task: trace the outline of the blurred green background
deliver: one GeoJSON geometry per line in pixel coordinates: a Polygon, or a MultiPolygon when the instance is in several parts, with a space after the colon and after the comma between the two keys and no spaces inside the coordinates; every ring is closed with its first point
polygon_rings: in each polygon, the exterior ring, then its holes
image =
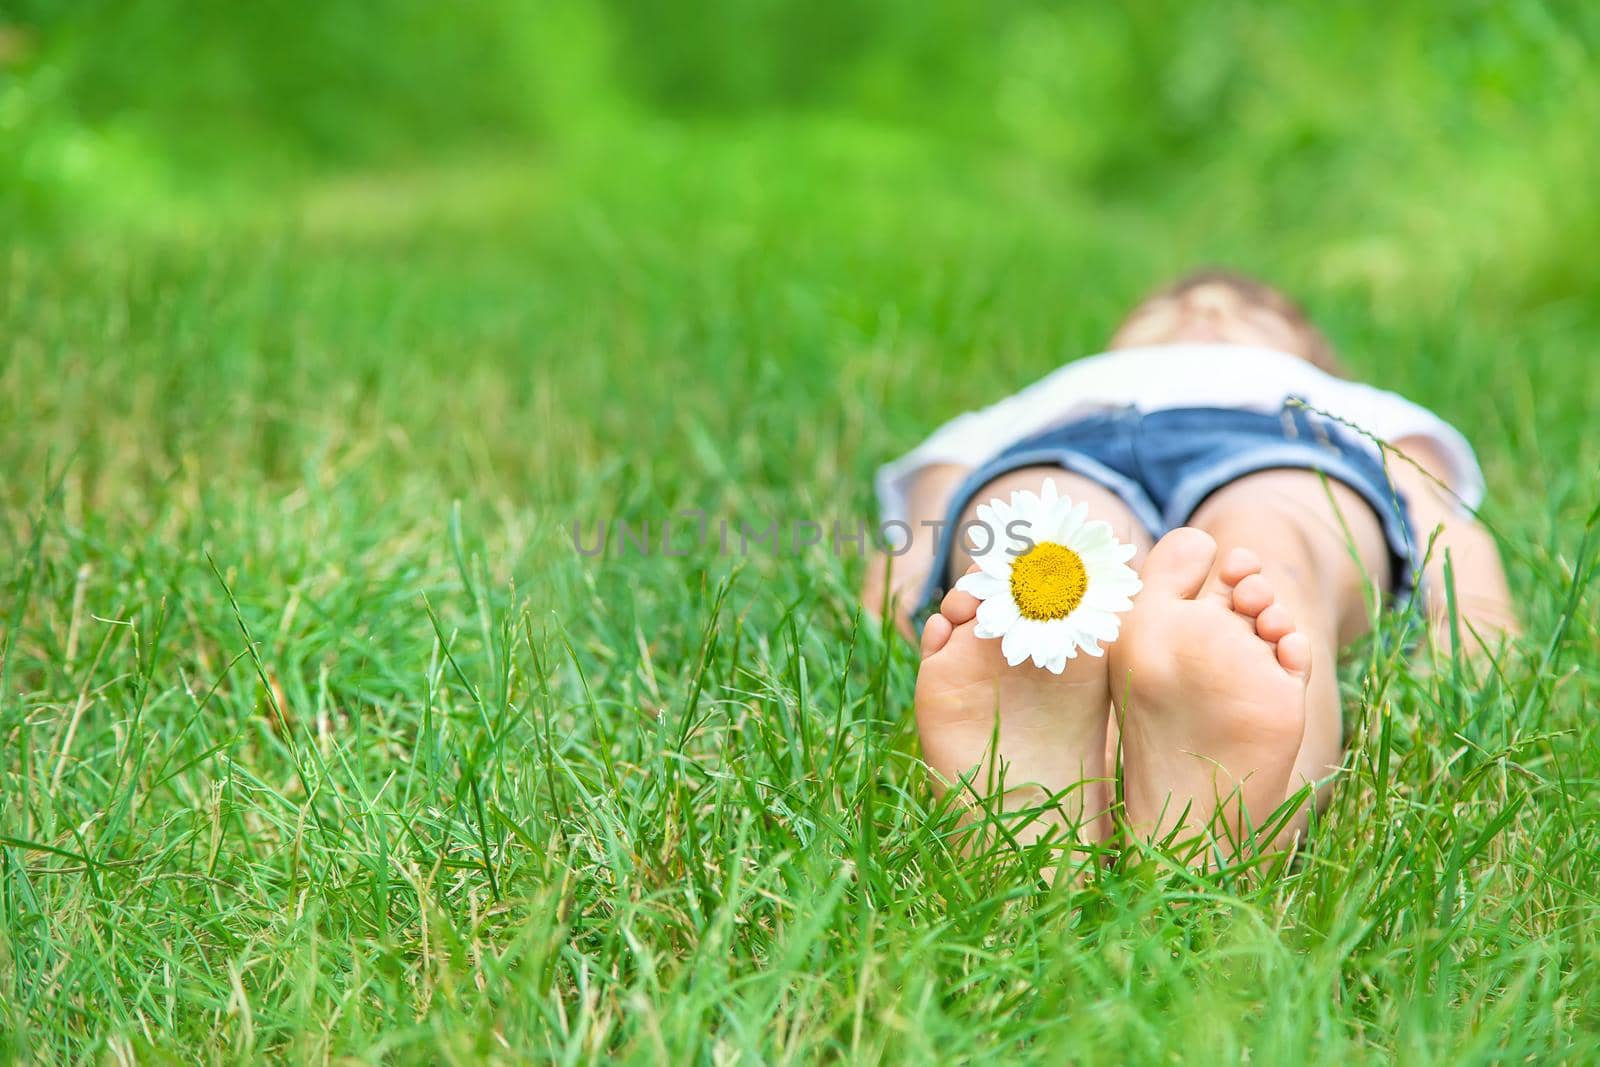
{"type": "MultiPolygon", "coordinates": [[[[527,341],[633,346],[696,372],[720,359],[721,401],[765,389],[798,358],[835,371],[786,383],[816,399],[882,352],[921,363],[925,405],[886,405],[887,434],[850,453],[857,472],[971,401],[970,361],[987,360],[991,396],[1099,345],[1120,312],[1154,282],[1203,262],[1257,270],[1307,300],[1358,370],[1498,435],[1533,411],[1532,384],[1565,374],[1570,389],[1538,400],[1551,447],[1579,452],[1591,376],[1532,339],[1574,336],[1597,325],[1600,159],[1600,14],[1594,6],[1536,2],[1355,4],[912,2],[488,0],[454,6],[399,0],[350,3],[8,2],[0,10],[0,223],[16,245],[52,260],[16,259],[12,286],[46,300],[70,263],[113,292],[160,292],[162,271],[252,271],[286,295],[371,254],[440,314],[416,309],[422,336],[454,326],[480,363],[497,346],[603,422],[602,373],[581,389],[527,341]],[[1474,345],[1518,369],[1487,398],[1474,345]],[[584,306],[619,334],[601,341],[581,318],[584,306]],[[637,314],[648,325],[624,338],[618,320],[637,314]]],[[[316,365],[293,343],[276,359],[207,352],[200,377],[240,358],[309,403],[393,323],[335,312],[346,291],[307,321],[340,355],[316,365]]],[[[612,443],[655,454],[650,417],[612,443]]],[[[715,428],[724,413],[686,399],[687,418],[715,428]]],[[[372,357],[397,374],[408,360],[392,349],[372,357]]],[[[161,399],[185,407],[185,375],[161,399]]],[[[397,300],[385,280],[367,294],[373,303],[397,300]]],[[[414,334],[405,356],[425,360],[428,343],[414,334]]]]}
{"type": "MultiPolygon", "coordinates": [[[[1305,237],[1314,219],[1319,280],[1380,286],[1478,271],[1530,303],[1570,297],[1587,278],[1573,249],[1600,241],[1594,129],[1600,128],[1594,5],[1505,2],[1354,4],[1143,3],[1134,5],[802,0],[709,0],[703,3],[487,0],[462,5],[393,0],[352,3],[7,0],[0,14],[0,184],[8,225],[159,216],[181,205],[268,196],[313,176],[511,155],[605,164],[640,134],[683,123],[736,141],[780,122],[844,124],[835,137],[916,144],[929,166],[985,165],[1011,169],[1020,188],[1073,189],[1104,210],[1164,208],[1163,226],[1305,237]]],[[[1141,227],[1130,241],[1163,236],[1141,227]]]]}

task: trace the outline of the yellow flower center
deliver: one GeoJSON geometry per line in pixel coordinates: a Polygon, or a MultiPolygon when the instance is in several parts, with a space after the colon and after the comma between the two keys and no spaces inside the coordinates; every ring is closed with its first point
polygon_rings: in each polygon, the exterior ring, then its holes
{"type": "Polygon", "coordinates": [[[1029,619],[1044,621],[1064,618],[1080,605],[1086,592],[1088,581],[1086,569],[1078,553],[1062,545],[1049,542],[1039,542],[1013,562],[1010,581],[1012,596],[1022,616],[1029,619]]]}

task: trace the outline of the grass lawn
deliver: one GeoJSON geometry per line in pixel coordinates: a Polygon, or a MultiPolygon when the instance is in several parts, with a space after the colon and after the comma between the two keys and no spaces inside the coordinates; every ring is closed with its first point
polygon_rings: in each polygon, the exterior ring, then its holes
{"type": "Polygon", "coordinates": [[[1593,126],[1600,90],[1579,48],[1535,52],[1543,111],[1454,71],[1452,121],[1432,122],[1448,92],[1404,49],[1350,70],[1362,30],[1325,45],[1314,25],[1283,64],[1250,68],[1290,118],[1241,103],[1225,133],[1158,143],[1120,113],[1090,114],[1074,140],[1013,100],[1010,140],[829,107],[670,118],[597,118],[534,146],[320,170],[279,186],[217,183],[227,194],[156,187],[131,206],[109,177],[81,178],[92,197],[0,246],[0,1057],[30,1062],[449,1061],[797,1061],[1592,1062],[1600,1057],[1600,636],[1593,593],[1600,428],[1593,126]],[[858,615],[859,557],[825,543],[872,520],[871,471],[942,420],[1098,348],[1126,304],[1170,272],[1210,260],[1255,270],[1301,294],[1359,373],[1439,410],[1475,442],[1526,636],[1491,665],[1404,654],[1392,621],[1345,668],[1352,748],[1309,850],[1287,868],[1191,873],[1157,850],[1123,854],[1078,890],[1047,884],[1040,852],[956,853],[957,818],[932,803],[910,719],[914,650],[858,615]],[[692,533],[691,509],[731,528],[821,523],[825,544],[662,554],[661,528],[692,533]],[[575,552],[572,526],[650,523],[655,551],[575,552]]]}

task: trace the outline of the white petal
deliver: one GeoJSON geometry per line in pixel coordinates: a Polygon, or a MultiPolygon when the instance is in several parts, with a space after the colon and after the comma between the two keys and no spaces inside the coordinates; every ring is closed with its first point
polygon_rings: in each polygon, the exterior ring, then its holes
{"type": "Polygon", "coordinates": [[[1116,543],[1115,534],[1109,524],[1098,520],[1083,523],[1076,528],[1068,545],[1081,555],[1091,553],[1116,543]]]}
{"type": "Polygon", "coordinates": [[[1007,504],[997,498],[987,503],[981,504],[976,508],[975,516],[977,521],[992,531],[1002,529],[1012,516],[1012,508],[1007,504]]]}
{"type": "Polygon", "coordinates": [[[975,631],[977,636],[987,638],[1002,637],[1019,621],[1020,616],[1014,603],[1006,595],[981,602],[979,606],[975,631]]]}
{"type": "Polygon", "coordinates": [[[1089,589],[1099,589],[1130,596],[1140,588],[1142,584],[1136,573],[1129,568],[1119,565],[1109,567],[1086,567],[1089,589]]]}
{"type": "Polygon", "coordinates": [[[1069,499],[1063,498],[1061,509],[1058,513],[1052,516],[1050,539],[1071,548],[1076,533],[1081,527],[1088,508],[1086,503],[1073,504],[1069,499]]]}
{"type": "Polygon", "coordinates": [[[1040,625],[1042,633],[1039,643],[1046,658],[1064,655],[1070,657],[1075,654],[1076,640],[1076,631],[1070,616],[1065,619],[1054,620],[1040,625]]]}
{"type": "Polygon", "coordinates": [[[1103,584],[1123,590],[1136,590],[1142,587],[1142,580],[1132,568],[1119,564],[1113,567],[1102,568],[1096,577],[1103,584]]]}
{"type": "MultiPolygon", "coordinates": [[[[1047,498],[1042,501],[1044,505],[1038,524],[1041,530],[1048,533],[1049,539],[1064,544],[1064,532],[1069,526],[1068,520],[1081,506],[1076,504],[1069,496],[1061,495],[1053,498],[1047,498]]],[[[1055,483],[1049,482],[1052,488],[1055,483]]]]}
{"type": "Polygon", "coordinates": [[[1015,667],[1030,657],[1032,649],[1030,637],[1032,630],[1031,620],[1021,619],[1006,632],[1002,641],[1002,651],[1009,665],[1015,667]]]}
{"type": "Polygon", "coordinates": [[[1063,500],[1057,502],[1049,512],[1042,516],[1038,525],[1046,540],[1063,545],[1067,543],[1071,527],[1070,520],[1072,506],[1070,501],[1063,500]]]}
{"type": "Polygon", "coordinates": [[[1125,567],[1127,558],[1131,558],[1131,551],[1136,551],[1135,546],[1123,544],[1113,541],[1091,546],[1086,546],[1074,549],[1090,570],[1108,571],[1125,567]]]}
{"type": "Polygon", "coordinates": [[[1045,532],[1041,527],[1037,520],[1039,516],[1035,513],[1030,513],[1020,510],[1013,515],[1007,527],[1000,530],[1001,540],[1006,540],[1008,534],[1013,538],[1025,537],[1034,542],[1039,541],[1045,532]]]}
{"type": "Polygon", "coordinates": [[[1004,543],[997,539],[985,552],[973,553],[971,558],[980,568],[983,573],[1009,586],[1011,567],[1015,557],[1005,551],[1004,543]]]}
{"type": "Polygon", "coordinates": [[[1073,655],[1075,643],[1072,634],[1072,628],[1068,620],[1062,619],[1035,624],[1039,635],[1034,642],[1033,656],[1035,665],[1041,667],[1047,667],[1052,661],[1073,655]]]}
{"type": "Polygon", "coordinates": [[[1130,610],[1132,606],[1131,599],[1112,591],[1105,591],[1092,586],[1080,604],[1080,610],[1091,610],[1112,613],[1118,613],[1130,610]]]}
{"type": "Polygon", "coordinates": [[[1088,548],[1078,547],[1073,549],[1078,553],[1090,578],[1110,573],[1126,565],[1116,559],[1112,546],[1099,546],[1088,548]]]}
{"type": "MultiPolygon", "coordinates": [[[[1100,591],[1109,597],[1115,597],[1118,601],[1131,600],[1139,595],[1144,586],[1138,582],[1104,582],[1104,588],[1100,591]]],[[[1116,608],[1120,611],[1126,611],[1126,608],[1116,608]]]]}
{"type": "Polygon", "coordinates": [[[975,510],[976,516],[981,522],[993,522],[997,516],[996,508],[1005,506],[1000,500],[995,499],[990,502],[980,503],[975,510]]]}
{"type": "Polygon", "coordinates": [[[1036,528],[1045,535],[1047,540],[1060,542],[1059,530],[1064,517],[1070,509],[1071,505],[1070,501],[1064,500],[1059,500],[1052,502],[1047,502],[1042,508],[1035,521],[1036,528]]]}
{"type": "Polygon", "coordinates": [[[1090,601],[1097,597],[1106,597],[1112,600],[1127,600],[1140,590],[1137,582],[1131,582],[1120,574],[1111,574],[1107,577],[1102,574],[1091,574],[1087,589],[1083,590],[1083,600],[1090,601]]]}
{"type": "Polygon", "coordinates": [[[954,584],[956,589],[970,594],[982,601],[1005,595],[1009,588],[1005,581],[984,571],[980,570],[963,576],[954,584]]]}
{"type": "Polygon", "coordinates": [[[1102,641],[1114,641],[1120,630],[1120,619],[1114,613],[1081,609],[1074,613],[1074,619],[1082,632],[1102,641]]]}

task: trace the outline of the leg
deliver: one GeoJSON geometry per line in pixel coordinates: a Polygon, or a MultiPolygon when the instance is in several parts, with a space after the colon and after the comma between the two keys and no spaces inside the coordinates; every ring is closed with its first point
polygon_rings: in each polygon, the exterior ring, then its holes
{"type": "MultiPolygon", "coordinates": [[[[1048,833],[1072,833],[1082,845],[1102,841],[1110,829],[1110,793],[1105,757],[1109,702],[1105,659],[1079,655],[1060,676],[1025,665],[1008,667],[997,642],[974,636],[977,601],[966,593],[952,592],[925,626],[922,643],[923,662],[917,678],[915,706],[924,759],[934,772],[935,788],[941,792],[968,778],[967,792],[974,801],[999,797],[1003,810],[1041,809],[1014,832],[1026,844],[1048,833]]],[[[1022,489],[1038,490],[1047,476],[1067,495],[1090,504],[1090,517],[1109,522],[1123,535],[1149,539],[1120,499],[1100,486],[1056,468],[1032,468],[999,478],[978,494],[981,501],[1022,489]]]]}
{"type": "Polygon", "coordinates": [[[1111,655],[1114,696],[1124,714],[1125,791],[1129,823],[1139,835],[1190,837],[1207,830],[1222,839],[1221,851],[1229,856],[1290,792],[1338,763],[1341,745],[1335,658],[1338,646],[1365,623],[1363,568],[1376,581],[1386,581],[1387,554],[1376,517],[1358,496],[1307,471],[1271,471],[1245,478],[1214,495],[1193,519],[1202,529],[1174,530],[1153,551],[1143,574],[1146,584],[1111,655]]]}

